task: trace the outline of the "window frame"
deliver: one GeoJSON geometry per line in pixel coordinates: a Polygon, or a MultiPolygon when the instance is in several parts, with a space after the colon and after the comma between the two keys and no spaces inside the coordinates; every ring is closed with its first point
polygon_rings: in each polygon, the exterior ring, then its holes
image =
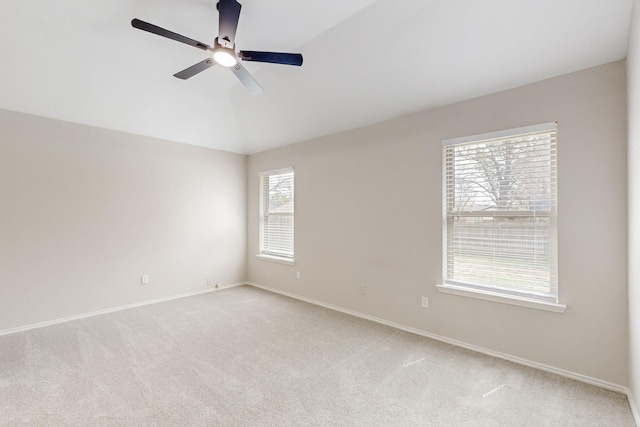
{"type": "MultiPolygon", "coordinates": [[[[451,294],[475,298],[562,313],[566,309],[566,305],[559,303],[559,294],[557,278],[558,259],[557,254],[557,185],[555,181],[557,176],[557,122],[549,122],[536,125],[456,138],[442,140],[443,176],[442,212],[443,216],[442,252],[443,258],[442,284],[435,285],[438,291],[451,294]],[[549,216],[550,230],[549,234],[550,244],[549,267],[552,277],[550,286],[553,288],[549,294],[539,294],[507,287],[500,287],[493,284],[466,283],[448,277],[448,222],[450,217],[457,216],[464,216],[475,217],[486,216],[499,217],[501,212],[496,210],[491,211],[491,215],[480,215],[481,211],[455,212],[450,210],[448,190],[451,185],[455,186],[452,175],[453,171],[447,170],[447,152],[453,146],[470,146],[490,142],[506,141],[512,138],[540,132],[554,132],[556,141],[550,143],[556,151],[554,160],[549,173],[552,180],[552,193],[554,198],[548,211],[537,212],[533,215],[527,211],[516,211],[516,215],[528,217],[543,216],[549,216]]],[[[512,217],[515,212],[509,212],[512,217]]]]}
{"type": "Polygon", "coordinates": [[[256,256],[261,259],[295,266],[295,174],[293,166],[285,168],[261,172],[259,174],[259,251],[256,256]],[[286,212],[280,212],[276,213],[279,216],[290,215],[293,223],[291,230],[291,254],[274,252],[265,250],[265,218],[274,213],[265,212],[266,201],[270,194],[265,194],[265,180],[276,175],[292,174],[293,180],[293,210],[290,214],[286,212]]]}

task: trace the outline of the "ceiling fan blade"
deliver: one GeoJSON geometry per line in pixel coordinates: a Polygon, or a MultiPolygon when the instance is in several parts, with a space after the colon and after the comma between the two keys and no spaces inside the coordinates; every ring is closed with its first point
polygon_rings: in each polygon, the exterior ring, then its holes
{"type": "Polygon", "coordinates": [[[204,60],[175,74],[173,76],[184,80],[188,79],[201,72],[215,65],[215,61],[211,58],[208,58],[204,60]]]}
{"type": "Polygon", "coordinates": [[[157,26],[153,24],[137,19],[133,19],[130,24],[135,28],[155,34],[180,42],[190,45],[203,50],[211,50],[210,46],[204,43],[189,38],[165,29],[157,26]]]}
{"type": "Polygon", "coordinates": [[[219,13],[219,36],[218,34],[219,43],[225,47],[233,49],[235,41],[235,37],[238,24],[241,6],[236,0],[220,0],[217,6],[219,13]]]}
{"type": "Polygon", "coordinates": [[[231,70],[249,91],[251,93],[254,95],[260,95],[263,91],[262,87],[259,84],[243,66],[239,63],[230,68],[231,70]]]}
{"type": "Polygon", "coordinates": [[[250,61],[272,63],[288,65],[301,66],[303,62],[303,58],[301,54],[293,53],[265,52],[255,51],[240,51],[239,53],[241,60],[250,61]]]}

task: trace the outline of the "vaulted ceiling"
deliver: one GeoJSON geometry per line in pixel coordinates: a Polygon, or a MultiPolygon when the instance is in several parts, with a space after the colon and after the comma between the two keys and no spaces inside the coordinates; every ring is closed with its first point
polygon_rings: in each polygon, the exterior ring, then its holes
{"type": "Polygon", "coordinates": [[[236,40],[237,49],[299,52],[304,55],[303,67],[243,62],[266,91],[258,96],[251,95],[229,70],[216,66],[185,81],[174,78],[173,74],[206,58],[209,53],[131,27],[131,18],[138,18],[211,45],[218,31],[217,0],[113,0],[98,2],[82,0],[3,1],[0,6],[0,108],[239,153],[252,153],[373,123],[409,113],[491,93],[625,58],[632,0],[328,0],[320,1],[278,0],[240,0],[242,8],[236,40]]]}

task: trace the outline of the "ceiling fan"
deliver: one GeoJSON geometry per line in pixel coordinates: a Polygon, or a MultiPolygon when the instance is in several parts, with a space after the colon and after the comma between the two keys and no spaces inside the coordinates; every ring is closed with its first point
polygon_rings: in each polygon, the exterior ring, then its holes
{"type": "Polygon", "coordinates": [[[202,50],[213,52],[213,57],[204,60],[173,75],[181,79],[187,79],[217,64],[230,69],[251,93],[255,95],[262,93],[263,89],[238,60],[281,64],[288,65],[301,66],[303,61],[302,55],[297,53],[289,53],[254,51],[235,51],[235,37],[241,9],[241,4],[234,0],[219,0],[217,6],[219,13],[219,33],[212,46],[184,36],[138,19],[133,19],[131,23],[133,27],[193,46],[202,50]]]}

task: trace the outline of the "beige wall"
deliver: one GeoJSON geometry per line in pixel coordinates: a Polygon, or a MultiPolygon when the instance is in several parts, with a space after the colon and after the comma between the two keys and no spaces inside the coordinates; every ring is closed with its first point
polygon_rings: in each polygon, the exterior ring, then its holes
{"type": "Polygon", "coordinates": [[[632,393],[632,407],[640,409],[640,364],[640,1],[636,0],[634,6],[627,63],[628,87],[628,103],[629,107],[628,116],[629,135],[628,142],[628,166],[629,238],[629,251],[628,255],[629,265],[629,322],[630,332],[629,336],[630,386],[632,393]]]}
{"type": "Polygon", "coordinates": [[[228,284],[246,280],[246,156],[217,151],[0,110],[0,331],[22,326],[206,288],[206,279],[228,284]],[[141,274],[149,274],[150,284],[140,285],[141,274]]]}
{"type": "MultiPolygon", "coordinates": [[[[625,62],[621,61],[519,88],[359,129],[249,156],[233,154],[0,110],[0,331],[35,323],[206,288],[206,278],[225,284],[250,281],[467,343],[621,385],[627,385],[627,199],[625,62]],[[438,293],[433,285],[441,281],[441,139],[547,122],[559,121],[559,273],[561,302],[569,306],[565,313],[559,314],[438,293]],[[296,169],[296,266],[290,266],[258,259],[258,172],[289,166],[296,169]],[[420,308],[420,296],[430,297],[430,309],[420,308]],[[150,285],[140,285],[140,274],[150,275],[150,285]],[[367,285],[367,295],[359,295],[360,284],[367,285]]],[[[639,125],[632,119],[640,93],[635,87],[637,33],[633,31],[629,65],[630,108],[629,177],[630,260],[637,246],[635,189],[640,181],[633,173],[640,161],[639,125]]],[[[639,328],[634,302],[640,294],[635,266],[630,262],[631,344],[632,388],[640,385],[639,328]]]]}
{"type": "Polygon", "coordinates": [[[249,281],[481,347],[624,386],[627,382],[627,334],[626,95],[625,62],[621,61],[492,95],[403,117],[383,123],[250,156],[248,166],[248,261],[249,281]],[[559,281],[561,301],[569,307],[561,314],[439,293],[433,285],[441,281],[441,139],[456,137],[540,123],[557,120],[559,140],[559,281]],[[290,266],[258,259],[258,172],[292,166],[296,174],[296,266],[290,266]],[[429,296],[430,309],[420,308],[420,296],[429,296]],[[368,286],[366,296],[359,295],[360,284],[368,286]],[[301,280],[296,280],[296,271],[301,271],[301,280]]]}

